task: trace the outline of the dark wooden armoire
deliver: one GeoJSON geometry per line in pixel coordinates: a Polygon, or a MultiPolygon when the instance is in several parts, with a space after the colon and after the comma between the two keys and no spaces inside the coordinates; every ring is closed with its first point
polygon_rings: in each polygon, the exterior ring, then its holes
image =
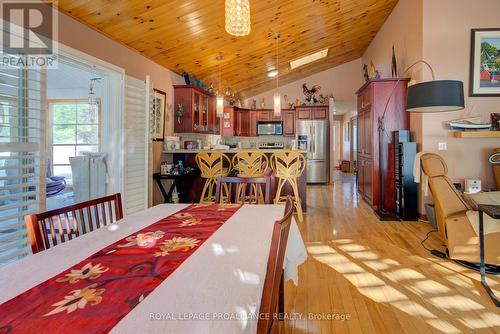
{"type": "Polygon", "coordinates": [[[383,113],[391,93],[393,94],[389,102],[385,116],[385,137],[384,141],[386,146],[385,155],[387,159],[385,165],[385,199],[384,208],[389,211],[395,211],[396,206],[395,191],[394,158],[394,147],[393,130],[409,130],[409,113],[405,111],[407,86],[410,79],[392,79],[371,80],[364,84],[357,92],[358,127],[357,172],[358,191],[362,198],[375,209],[379,208],[381,199],[380,192],[380,162],[379,139],[379,120],[383,113]]]}

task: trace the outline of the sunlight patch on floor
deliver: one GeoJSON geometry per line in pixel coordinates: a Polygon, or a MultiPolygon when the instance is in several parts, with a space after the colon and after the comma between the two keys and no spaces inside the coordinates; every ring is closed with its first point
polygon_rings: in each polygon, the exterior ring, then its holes
{"type": "MultiPolygon", "coordinates": [[[[453,311],[472,311],[483,310],[484,306],[467,297],[455,293],[448,287],[429,278],[421,272],[401,265],[394,259],[382,257],[375,252],[350,240],[343,239],[339,242],[333,241],[331,246],[315,243],[307,248],[309,253],[316,260],[331,267],[349,281],[361,294],[377,303],[387,304],[407,314],[424,320],[427,324],[444,333],[460,333],[461,329],[443,318],[443,315],[453,311]],[[423,299],[421,303],[414,301],[415,295],[423,299]],[[431,304],[431,308],[426,303],[431,304]]],[[[469,317],[458,319],[460,326],[475,329],[485,328],[493,326],[500,322],[500,316],[493,313],[489,313],[481,319],[469,317]]],[[[470,286],[461,279],[448,277],[452,281],[470,286]]],[[[408,255],[409,262],[420,265],[422,258],[412,261],[408,255]]],[[[446,270],[448,275],[450,270],[446,270]]]]}

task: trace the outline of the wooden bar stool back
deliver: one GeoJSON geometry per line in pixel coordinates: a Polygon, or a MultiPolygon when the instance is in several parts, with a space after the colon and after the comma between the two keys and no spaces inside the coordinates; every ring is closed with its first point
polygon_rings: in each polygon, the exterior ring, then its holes
{"type": "Polygon", "coordinates": [[[201,177],[206,179],[200,199],[200,203],[215,203],[215,188],[218,176],[227,176],[230,172],[232,168],[232,164],[230,158],[222,152],[200,152],[195,156],[195,161],[201,172],[201,177]]]}
{"type": "Polygon", "coordinates": [[[274,203],[276,204],[285,202],[286,196],[282,195],[285,184],[289,184],[293,193],[293,199],[299,221],[303,222],[303,214],[301,200],[299,195],[297,179],[302,175],[306,165],[306,161],[304,156],[302,153],[295,151],[283,151],[275,153],[271,156],[270,163],[278,182],[274,203]]]}
{"type": "MultiPolygon", "coordinates": [[[[264,177],[269,164],[269,160],[265,154],[259,151],[243,151],[233,155],[232,161],[234,169],[238,171],[237,176],[241,178],[259,178],[264,177]]],[[[243,192],[245,192],[245,197],[249,193],[258,194],[258,203],[262,205],[265,201],[261,185],[257,184],[252,184],[247,190],[244,184],[240,184],[236,190],[237,194],[236,193],[237,198],[241,198],[243,192]]]]}

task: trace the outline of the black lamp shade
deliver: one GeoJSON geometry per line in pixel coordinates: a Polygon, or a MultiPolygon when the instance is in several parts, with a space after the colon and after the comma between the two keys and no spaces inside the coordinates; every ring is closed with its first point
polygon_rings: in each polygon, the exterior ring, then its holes
{"type": "Polygon", "coordinates": [[[419,83],[408,87],[406,108],[408,112],[418,112],[422,113],[431,112],[439,112],[459,110],[465,108],[464,98],[463,82],[452,80],[437,80],[435,81],[431,81],[419,83]]]}

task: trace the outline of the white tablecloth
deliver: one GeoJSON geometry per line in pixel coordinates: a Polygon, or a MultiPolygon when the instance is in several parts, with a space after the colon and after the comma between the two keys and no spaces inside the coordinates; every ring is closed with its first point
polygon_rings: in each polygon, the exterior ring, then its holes
{"type": "MultiPolygon", "coordinates": [[[[245,205],[239,210],[221,227],[192,255],[135,308],[113,328],[111,333],[255,333],[257,322],[255,316],[259,310],[274,222],[283,216],[284,206],[266,205],[251,206],[245,205]]],[[[103,248],[185,207],[187,204],[163,204],[129,216],[117,223],[6,266],[0,269],[0,303],[7,301],[28,289],[58,274],[103,248]]],[[[285,279],[293,279],[297,285],[297,267],[307,259],[307,253],[296,223],[292,220],[287,247],[285,263],[285,279]]]]}

